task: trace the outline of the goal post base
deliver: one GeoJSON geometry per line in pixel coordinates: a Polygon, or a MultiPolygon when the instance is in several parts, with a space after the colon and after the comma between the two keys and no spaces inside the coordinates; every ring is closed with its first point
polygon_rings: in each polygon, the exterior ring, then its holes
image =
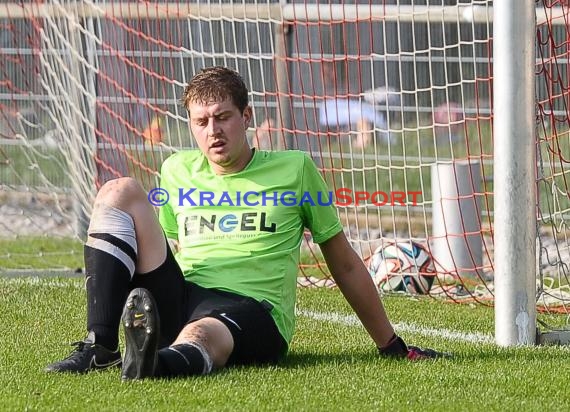
{"type": "Polygon", "coordinates": [[[537,331],[537,345],[545,346],[560,345],[558,346],[566,345],[570,345],[570,330],[554,330],[546,332],[537,331]]]}

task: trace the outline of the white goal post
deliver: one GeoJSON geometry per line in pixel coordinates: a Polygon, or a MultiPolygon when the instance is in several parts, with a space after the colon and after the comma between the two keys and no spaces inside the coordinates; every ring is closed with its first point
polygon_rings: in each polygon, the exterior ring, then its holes
{"type": "MultiPolygon", "coordinates": [[[[195,18],[212,19],[226,18],[271,20],[275,22],[297,21],[312,22],[349,19],[368,19],[385,21],[420,22],[492,22],[494,18],[493,5],[461,4],[447,6],[435,5],[351,4],[293,4],[284,2],[235,4],[207,3],[157,3],[151,7],[138,3],[126,2],[98,3],[91,1],[65,3],[66,1],[37,4],[8,2],[0,4],[0,18],[28,18],[33,16],[44,17],[67,17],[74,15],[81,17],[102,17],[109,14],[123,18],[138,18],[142,15],[149,19],[195,18]],[[177,10],[174,16],[170,10],[177,10]]],[[[559,18],[565,16],[561,7],[553,7],[547,16],[540,9],[536,9],[538,22],[543,22],[547,19],[552,19],[554,24],[564,24],[559,18]]]]}
{"type": "Polygon", "coordinates": [[[494,223],[495,245],[495,336],[497,344],[505,346],[534,344],[536,340],[536,304],[535,300],[536,286],[536,183],[535,176],[536,162],[535,139],[535,96],[534,79],[536,18],[533,0],[505,0],[494,3],[493,45],[494,79],[494,184],[495,216],[494,223]]]}

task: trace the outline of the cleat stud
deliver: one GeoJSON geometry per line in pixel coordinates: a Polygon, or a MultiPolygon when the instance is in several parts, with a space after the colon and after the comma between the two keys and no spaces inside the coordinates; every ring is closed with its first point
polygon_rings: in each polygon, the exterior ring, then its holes
{"type": "Polygon", "coordinates": [[[149,327],[146,328],[146,333],[149,334],[153,333],[152,332],[152,329],[149,327]]]}
{"type": "Polygon", "coordinates": [[[128,309],[132,309],[134,307],[134,303],[132,301],[128,301],[130,302],[127,302],[127,307],[128,309]]]}
{"type": "Polygon", "coordinates": [[[145,303],[144,309],[145,311],[150,312],[151,310],[151,309],[150,305],[146,304],[145,303]]]}
{"type": "Polygon", "coordinates": [[[126,328],[130,328],[131,327],[131,323],[127,321],[127,323],[126,321],[124,325],[126,328]]]}

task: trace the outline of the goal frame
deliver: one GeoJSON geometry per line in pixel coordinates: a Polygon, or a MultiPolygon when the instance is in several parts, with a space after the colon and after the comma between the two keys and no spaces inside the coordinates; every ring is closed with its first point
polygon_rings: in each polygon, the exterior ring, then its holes
{"type": "Polygon", "coordinates": [[[536,199],[537,193],[535,172],[536,166],[535,125],[535,78],[534,73],[536,22],[534,0],[502,0],[494,5],[493,45],[494,109],[493,123],[494,147],[494,228],[495,250],[494,258],[495,306],[495,342],[501,346],[536,344],[537,332],[535,291],[536,287],[536,199]]]}

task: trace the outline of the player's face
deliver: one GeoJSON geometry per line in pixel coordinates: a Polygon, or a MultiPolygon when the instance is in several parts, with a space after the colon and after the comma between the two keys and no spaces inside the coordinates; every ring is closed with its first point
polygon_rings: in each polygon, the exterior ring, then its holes
{"type": "Polygon", "coordinates": [[[246,131],[249,126],[252,115],[251,107],[247,106],[243,113],[229,99],[221,102],[213,102],[206,104],[190,103],[188,107],[191,131],[200,149],[205,155],[214,171],[218,174],[236,173],[246,167],[253,154],[247,140],[246,131]]]}

